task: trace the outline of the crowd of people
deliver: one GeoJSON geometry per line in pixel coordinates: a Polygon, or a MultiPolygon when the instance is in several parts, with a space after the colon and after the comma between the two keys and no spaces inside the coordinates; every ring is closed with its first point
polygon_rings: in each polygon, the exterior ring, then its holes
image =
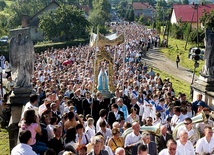
{"type": "MultiPolygon", "coordinates": [[[[19,137],[20,143],[11,151],[12,155],[23,154],[50,154],[59,154],[68,155],[72,154],[85,155],[148,155],[181,155],[212,154],[214,147],[213,128],[213,121],[209,111],[213,110],[202,100],[202,95],[198,94],[198,100],[191,103],[187,100],[186,95],[181,92],[176,96],[171,82],[169,78],[164,79],[150,67],[141,59],[151,48],[159,46],[160,38],[157,32],[136,24],[128,24],[124,25],[113,25],[112,29],[119,34],[125,32],[126,40],[124,44],[112,47],[106,47],[106,51],[110,53],[114,59],[114,83],[115,89],[114,96],[110,99],[105,99],[101,92],[92,93],[94,77],[93,70],[93,66],[95,55],[95,49],[88,46],[81,46],[62,49],[49,49],[39,54],[35,54],[35,69],[32,79],[32,84],[36,93],[31,95],[29,101],[24,107],[19,126],[21,131],[19,137]],[[202,115],[206,117],[206,121],[195,124],[191,118],[197,115],[202,115]],[[197,140],[194,135],[198,132],[202,138],[197,140]],[[147,127],[148,130],[141,131],[141,127],[147,127]],[[159,129],[161,133],[155,132],[151,129],[159,129]],[[182,121],[184,125],[178,126],[182,121]]],[[[9,75],[6,89],[9,93],[13,90],[14,82],[9,75]]],[[[106,70],[109,64],[104,61],[97,65],[104,65],[106,70]]]]}

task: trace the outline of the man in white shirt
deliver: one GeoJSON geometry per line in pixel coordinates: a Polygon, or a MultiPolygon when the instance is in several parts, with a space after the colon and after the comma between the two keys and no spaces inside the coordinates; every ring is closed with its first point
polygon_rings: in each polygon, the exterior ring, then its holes
{"type": "Polygon", "coordinates": [[[171,120],[172,127],[172,131],[173,130],[175,126],[181,122],[183,122],[184,118],[182,114],[181,115],[181,111],[180,107],[176,106],[173,108],[173,112],[174,114],[171,120]]]}
{"type": "Polygon", "coordinates": [[[107,128],[107,122],[106,124],[105,120],[104,120],[100,122],[100,128],[101,128],[98,132],[102,133],[103,137],[104,137],[104,141],[107,142],[108,139],[112,137],[112,133],[111,129],[107,128]]]}
{"type": "Polygon", "coordinates": [[[83,132],[83,128],[84,128],[82,124],[77,124],[75,128],[76,130],[76,142],[79,142],[80,145],[87,145],[88,144],[90,140],[88,136],[88,135],[83,132]]]}
{"type": "Polygon", "coordinates": [[[104,109],[101,109],[99,113],[99,117],[100,116],[97,122],[96,123],[96,132],[100,131],[101,130],[100,125],[101,120],[102,121],[105,121],[107,125],[108,128],[108,124],[106,119],[107,113],[108,112],[104,109]]]}
{"type": "Polygon", "coordinates": [[[196,144],[196,154],[208,153],[213,154],[214,154],[213,152],[214,148],[214,138],[211,136],[213,136],[213,132],[212,127],[208,126],[207,125],[204,129],[204,133],[205,135],[204,137],[199,139],[196,144]]]}
{"type": "Polygon", "coordinates": [[[167,148],[162,150],[159,154],[160,155],[181,155],[183,154],[179,152],[177,148],[177,144],[175,140],[171,139],[169,140],[168,140],[167,144],[167,148]]]}
{"type": "Polygon", "coordinates": [[[51,100],[47,98],[45,100],[44,98],[44,103],[39,106],[38,111],[39,116],[41,117],[42,115],[47,109],[46,105],[51,104],[51,100]]]}
{"type": "MultiPolygon", "coordinates": [[[[180,136],[180,132],[182,131],[186,131],[188,135],[188,138],[192,137],[195,133],[194,134],[195,130],[193,129],[192,122],[191,118],[185,118],[184,121],[184,126],[180,126],[178,129],[177,134],[177,138],[181,137],[180,136]]],[[[190,141],[194,144],[195,144],[197,140],[198,139],[193,139],[193,141],[190,141]]]]}
{"type": "Polygon", "coordinates": [[[124,146],[126,149],[130,149],[131,150],[133,146],[134,146],[141,140],[140,127],[139,123],[138,122],[134,122],[132,126],[132,130],[134,130],[126,136],[124,146]]]}
{"type": "Polygon", "coordinates": [[[180,137],[178,141],[177,139],[177,149],[181,152],[182,152],[183,155],[195,155],[193,144],[192,145],[191,141],[188,140],[188,134],[185,130],[181,130],[183,131],[180,131],[179,137],[180,137]]]}
{"type": "Polygon", "coordinates": [[[32,140],[31,136],[31,132],[28,130],[24,130],[26,131],[21,131],[19,137],[19,139],[20,143],[13,148],[11,152],[11,155],[37,155],[32,149],[32,147],[28,144],[30,144],[32,140]]]}
{"type": "Polygon", "coordinates": [[[24,116],[25,111],[33,109],[33,111],[34,109],[37,115],[38,113],[38,107],[34,106],[37,104],[38,100],[38,95],[36,94],[31,94],[30,97],[30,101],[26,103],[26,106],[25,104],[24,109],[22,113],[21,120],[24,116]]]}

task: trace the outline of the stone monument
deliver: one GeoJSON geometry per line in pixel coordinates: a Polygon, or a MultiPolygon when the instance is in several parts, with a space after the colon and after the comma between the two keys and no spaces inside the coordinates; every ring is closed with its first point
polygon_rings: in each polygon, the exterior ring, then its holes
{"type": "Polygon", "coordinates": [[[197,96],[199,93],[203,95],[203,99],[210,107],[214,109],[214,31],[213,33],[210,29],[206,29],[205,36],[205,46],[206,44],[204,58],[205,64],[202,68],[201,73],[197,81],[191,86],[193,89],[193,101],[197,99],[197,96]]]}
{"type": "Polygon", "coordinates": [[[11,116],[8,128],[10,143],[10,151],[17,143],[18,133],[19,131],[18,124],[20,120],[22,112],[23,105],[25,105],[29,100],[29,96],[33,93],[32,90],[31,81],[30,81],[33,73],[34,65],[34,48],[33,43],[30,38],[29,28],[24,28],[20,29],[10,30],[10,36],[11,36],[9,48],[9,58],[11,66],[12,76],[15,81],[15,86],[13,90],[13,91],[9,97],[7,104],[11,105],[11,116]]]}

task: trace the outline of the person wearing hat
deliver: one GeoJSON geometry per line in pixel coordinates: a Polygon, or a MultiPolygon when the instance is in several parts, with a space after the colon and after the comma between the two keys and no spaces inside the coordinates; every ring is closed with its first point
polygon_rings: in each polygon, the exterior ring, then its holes
{"type": "Polygon", "coordinates": [[[198,115],[202,112],[204,107],[203,108],[203,103],[202,102],[198,102],[197,106],[198,106],[197,112],[196,115],[198,115]]]}
{"type": "Polygon", "coordinates": [[[139,143],[134,146],[133,147],[132,151],[132,155],[137,155],[137,151],[139,146],[142,144],[146,145],[148,149],[148,154],[154,155],[158,155],[158,154],[155,142],[151,141],[150,134],[150,133],[145,131],[145,133],[144,131],[141,135],[142,139],[141,137],[142,142],[139,143]]]}

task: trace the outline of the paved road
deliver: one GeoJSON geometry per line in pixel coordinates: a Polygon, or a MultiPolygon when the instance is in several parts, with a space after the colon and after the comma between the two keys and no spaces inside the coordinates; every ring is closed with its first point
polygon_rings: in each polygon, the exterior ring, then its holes
{"type": "Polygon", "coordinates": [[[192,78],[193,73],[187,69],[183,67],[179,67],[177,70],[176,63],[176,62],[171,60],[167,58],[160,52],[158,48],[157,48],[150,50],[147,54],[145,58],[143,58],[147,63],[155,68],[157,68],[162,71],[173,76],[185,81],[191,84],[192,78]]]}

